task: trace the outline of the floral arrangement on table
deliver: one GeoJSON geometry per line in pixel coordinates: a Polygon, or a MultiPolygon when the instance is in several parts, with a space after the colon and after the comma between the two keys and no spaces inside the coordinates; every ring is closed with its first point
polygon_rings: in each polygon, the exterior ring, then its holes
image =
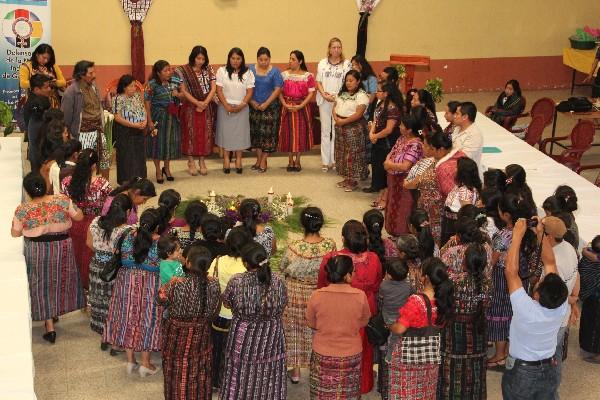
{"type": "Polygon", "coordinates": [[[443,98],[443,88],[442,79],[438,77],[426,80],[425,89],[430,92],[432,96],[435,103],[440,103],[443,98]]]}

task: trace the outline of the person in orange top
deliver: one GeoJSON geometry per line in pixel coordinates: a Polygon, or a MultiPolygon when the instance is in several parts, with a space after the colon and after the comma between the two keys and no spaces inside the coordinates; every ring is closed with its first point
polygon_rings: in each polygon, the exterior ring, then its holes
{"type": "Polygon", "coordinates": [[[351,287],[354,266],[352,258],[346,255],[338,255],[329,259],[325,267],[330,285],[314,291],[308,303],[306,313],[306,318],[308,326],[315,330],[312,345],[312,352],[310,372],[310,399],[333,398],[355,399],[360,397],[362,342],[360,331],[368,323],[371,313],[366,294],[361,290],[351,287]]]}

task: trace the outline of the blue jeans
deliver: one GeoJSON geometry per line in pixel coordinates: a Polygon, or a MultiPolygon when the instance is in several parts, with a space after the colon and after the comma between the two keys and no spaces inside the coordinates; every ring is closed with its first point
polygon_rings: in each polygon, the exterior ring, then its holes
{"type": "MultiPolygon", "coordinates": [[[[568,330],[568,326],[559,328],[557,340],[557,345],[555,355],[556,360],[557,364],[556,368],[558,380],[558,384],[560,387],[561,379],[561,375],[562,361],[564,350],[563,348],[565,335],[568,330]]],[[[558,394],[558,389],[554,398],[557,400],[560,398],[558,394]]]]}
{"type": "Polygon", "coordinates": [[[515,363],[515,359],[509,356],[506,362],[506,370],[502,379],[502,392],[504,400],[544,400],[553,399],[556,395],[558,388],[559,382],[556,365],[546,364],[539,366],[523,366],[515,363]]]}

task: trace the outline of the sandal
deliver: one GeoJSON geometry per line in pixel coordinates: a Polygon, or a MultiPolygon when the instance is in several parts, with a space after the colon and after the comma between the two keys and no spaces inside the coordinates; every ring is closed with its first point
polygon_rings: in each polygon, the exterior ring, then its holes
{"type": "Polygon", "coordinates": [[[346,186],[347,182],[347,180],[343,180],[344,181],[337,182],[336,185],[338,188],[344,188],[346,186]]]}
{"type": "Polygon", "coordinates": [[[321,169],[322,171],[323,172],[328,172],[329,168],[327,166],[323,165],[321,169]]]}
{"type": "Polygon", "coordinates": [[[194,162],[192,162],[188,161],[188,173],[193,176],[197,176],[198,172],[197,168],[195,166],[194,162]]]}
{"type": "Polygon", "coordinates": [[[344,192],[352,192],[358,188],[358,183],[354,182],[355,183],[348,183],[344,188],[344,192]]]}

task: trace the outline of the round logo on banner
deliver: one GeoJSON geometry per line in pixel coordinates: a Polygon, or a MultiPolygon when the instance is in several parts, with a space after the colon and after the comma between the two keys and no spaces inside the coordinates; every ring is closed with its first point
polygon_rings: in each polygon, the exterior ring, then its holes
{"type": "Polygon", "coordinates": [[[42,37],[43,31],[43,26],[41,21],[35,13],[25,9],[16,9],[6,14],[2,22],[3,23],[2,30],[3,34],[6,39],[12,46],[20,48],[28,48],[33,47],[39,43],[42,37]]]}

